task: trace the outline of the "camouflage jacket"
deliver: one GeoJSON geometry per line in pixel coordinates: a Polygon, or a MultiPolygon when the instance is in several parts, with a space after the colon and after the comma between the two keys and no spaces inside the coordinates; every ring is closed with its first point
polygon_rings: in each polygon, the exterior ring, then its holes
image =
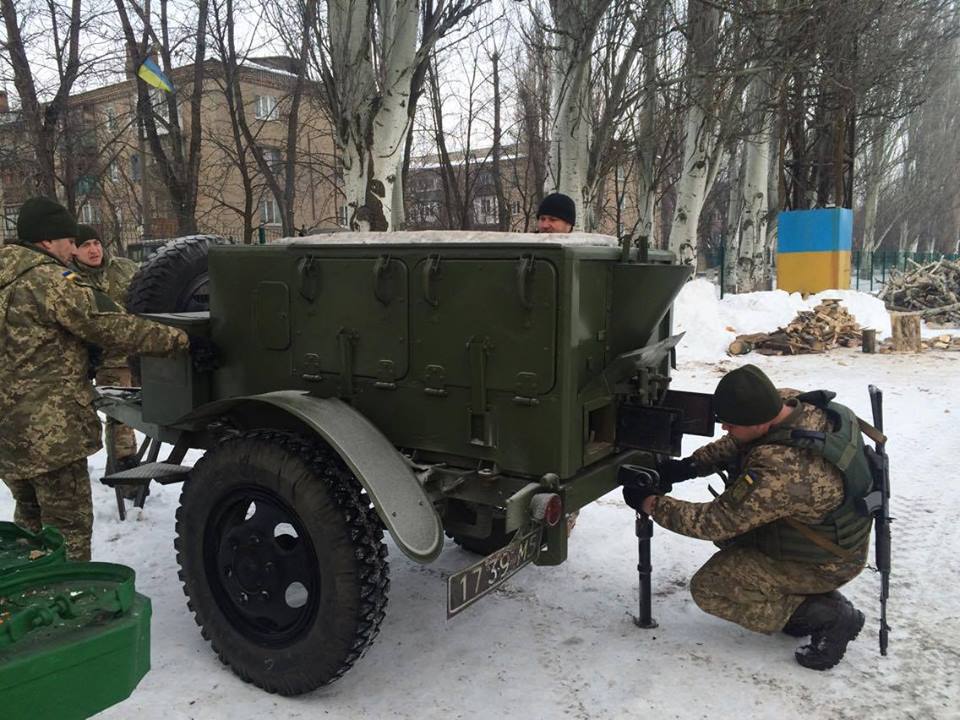
{"type": "MultiPolygon", "coordinates": [[[[75,261],[69,266],[80,274],[83,280],[83,284],[87,284],[103,292],[121,308],[125,308],[128,289],[131,281],[138,268],[137,263],[126,258],[118,257],[105,258],[101,267],[93,268],[75,261]]],[[[126,353],[116,351],[111,348],[104,348],[105,352],[99,366],[103,368],[128,368],[126,353]]]]}
{"type": "Polygon", "coordinates": [[[82,275],[85,281],[108,295],[120,307],[125,308],[127,292],[131,281],[138,269],[138,264],[128,258],[120,257],[105,257],[103,264],[95,269],[77,262],[71,263],[70,267],[82,275]]]}
{"type": "MultiPolygon", "coordinates": [[[[742,446],[728,435],[697,450],[691,455],[700,476],[710,475],[716,469],[737,468],[724,492],[711,502],[694,503],[668,497],[659,497],[654,514],[656,522],[666,528],[691,537],[720,542],[732,539],[758,527],[788,517],[805,524],[817,523],[844,501],[843,476],[837,468],[811,450],[781,445],[764,444],[763,438],[742,446]]],[[[813,406],[795,400],[800,391],[781,389],[780,394],[793,411],[780,426],[822,431],[829,430],[829,421],[825,412],[813,406]]]]}
{"type": "Polygon", "coordinates": [[[23,479],[53,470],[91,454],[101,447],[100,423],[92,407],[94,392],[88,380],[88,343],[115,348],[125,353],[138,352],[164,355],[189,348],[188,338],[182,331],[127,314],[76,280],[75,275],[52,257],[28,247],[9,245],[0,247],[0,478],[23,479]]]}

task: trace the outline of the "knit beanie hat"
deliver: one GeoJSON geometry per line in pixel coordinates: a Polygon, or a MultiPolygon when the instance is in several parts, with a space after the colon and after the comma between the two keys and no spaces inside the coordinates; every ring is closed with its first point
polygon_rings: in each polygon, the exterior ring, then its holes
{"type": "Polygon", "coordinates": [[[85,224],[78,224],[77,229],[76,242],[76,246],[79,247],[85,242],[91,240],[100,239],[100,234],[92,226],[85,224]]]}
{"type": "Polygon", "coordinates": [[[764,424],[774,419],[780,411],[783,404],[779,394],[770,379],[756,366],[749,364],[727,373],[719,382],[713,396],[713,409],[718,422],[741,426],[750,426],[764,424]]]}
{"type": "Polygon", "coordinates": [[[17,221],[17,231],[19,239],[23,242],[36,243],[45,240],[54,240],[64,238],[76,238],[78,233],[77,223],[68,210],[56,201],[43,197],[35,197],[27,200],[21,207],[17,221]]]}
{"type": "Polygon", "coordinates": [[[572,225],[576,225],[576,207],[574,201],[567,195],[560,193],[552,193],[542,199],[538,208],[537,215],[538,218],[543,215],[547,215],[555,217],[565,221],[572,225]]]}

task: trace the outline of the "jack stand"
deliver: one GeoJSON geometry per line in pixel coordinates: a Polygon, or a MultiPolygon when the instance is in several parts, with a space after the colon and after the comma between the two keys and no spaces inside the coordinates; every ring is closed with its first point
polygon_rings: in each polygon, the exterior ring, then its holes
{"type": "Polygon", "coordinates": [[[658,627],[657,623],[651,616],[652,599],[651,594],[651,578],[652,574],[651,553],[651,540],[653,532],[653,521],[649,516],[643,513],[637,513],[635,527],[638,540],[638,548],[639,558],[637,567],[639,578],[639,613],[634,618],[634,624],[641,628],[650,629],[658,627]]]}

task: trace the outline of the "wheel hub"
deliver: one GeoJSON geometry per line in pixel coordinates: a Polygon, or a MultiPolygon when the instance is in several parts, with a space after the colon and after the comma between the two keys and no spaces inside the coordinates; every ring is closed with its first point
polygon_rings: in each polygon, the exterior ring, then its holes
{"type": "Polygon", "coordinates": [[[312,543],[295,512],[279,498],[261,489],[251,492],[235,492],[223,502],[218,521],[208,526],[207,549],[216,551],[208,555],[219,579],[217,599],[224,611],[245,634],[264,643],[278,643],[295,636],[317,611],[321,586],[318,563],[312,543]]]}

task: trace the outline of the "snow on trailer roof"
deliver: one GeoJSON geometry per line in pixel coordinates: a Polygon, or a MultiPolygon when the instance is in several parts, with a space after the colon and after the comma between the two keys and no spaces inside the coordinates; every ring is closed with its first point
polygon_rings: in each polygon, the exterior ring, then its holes
{"type": "Polygon", "coordinates": [[[398,244],[466,244],[519,245],[542,244],[572,246],[619,247],[618,239],[607,235],[579,232],[564,234],[512,233],[493,231],[434,231],[363,232],[338,232],[280,239],[271,244],[279,243],[295,245],[347,245],[398,244]]]}

